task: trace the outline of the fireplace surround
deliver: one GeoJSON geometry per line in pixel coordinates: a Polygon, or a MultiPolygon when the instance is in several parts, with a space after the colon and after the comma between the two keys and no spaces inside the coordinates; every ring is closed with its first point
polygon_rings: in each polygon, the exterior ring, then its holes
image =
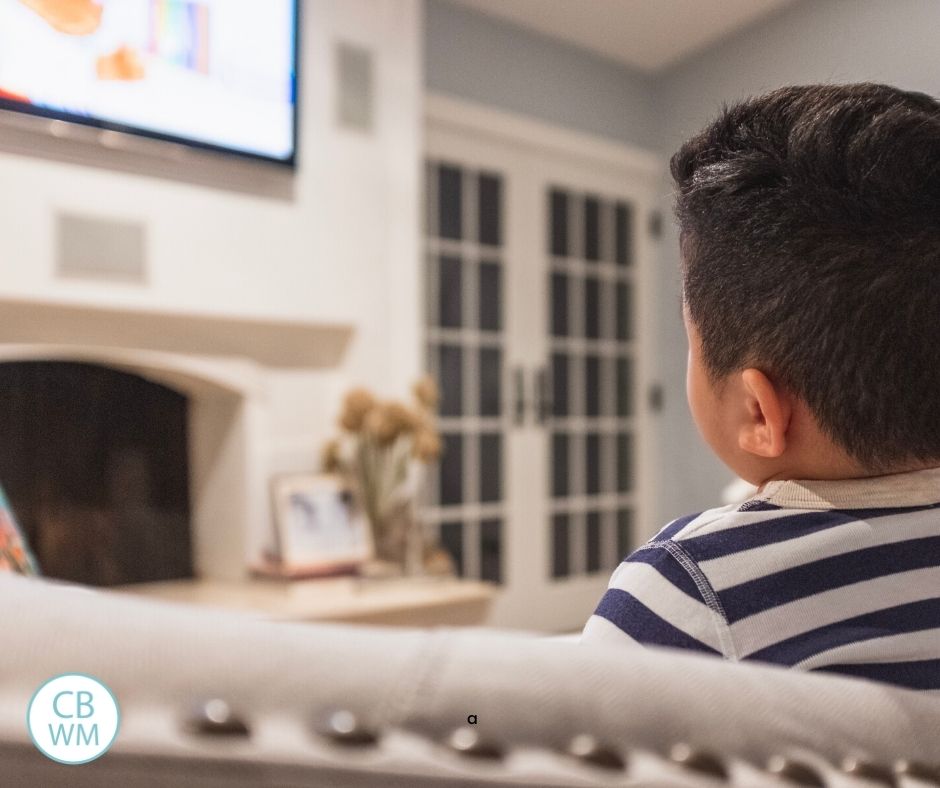
{"type": "MultiPolygon", "coordinates": [[[[190,555],[164,560],[169,574],[213,580],[241,580],[269,544],[272,518],[269,493],[271,477],[278,472],[308,469],[315,462],[317,433],[323,426],[311,421],[312,406],[306,413],[285,403],[283,379],[302,392],[307,403],[313,390],[329,397],[341,385],[334,380],[353,331],[343,325],[106,308],[66,303],[0,301],[0,366],[54,364],[70,369],[95,370],[97,375],[117,380],[140,381],[131,389],[162,392],[159,398],[183,404],[184,420],[177,420],[175,442],[183,443],[179,430],[185,431],[186,453],[177,455],[179,464],[186,467],[188,506],[176,509],[178,517],[187,514],[190,555]],[[310,448],[304,453],[277,452],[292,440],[310,448]]],[[[139,486],[130,496],[147,498],[147,485],[155,482],[153,463],[130,450],[118,475],[117,486],[139,486]]],[[[84,516],[107,533],[108,527],[94,509],[108,494],[101,488],[83,499],[94,504],[84,516]]],[[[128,575],[122,570],[90,581],[103,584],[152,579],[146,572],[128,575]]],[[[108,485],[108,473],[98,476],[98,484],[108,485]]],[[[178,522],[171,528],[181,535],[185,528],[178,522]]],[[[288,401],[300,400],[296,393],[288,401]]]]}

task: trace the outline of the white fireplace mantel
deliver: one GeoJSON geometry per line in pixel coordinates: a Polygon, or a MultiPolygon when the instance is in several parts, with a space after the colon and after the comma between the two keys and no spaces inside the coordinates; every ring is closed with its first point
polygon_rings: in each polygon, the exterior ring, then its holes
{"type": "Polygon", "coordinates": [[[353,334],[353,326],[326,322],[274,319],[205,313],[199,314],[131,307],[118,308],[72,302],[21,299],[0,296],[0,342],[63,345],[79,347],[97,346],[209,356],[248,358],[264,365],[282,368],[333,368],[340,364],[353,334]]]}

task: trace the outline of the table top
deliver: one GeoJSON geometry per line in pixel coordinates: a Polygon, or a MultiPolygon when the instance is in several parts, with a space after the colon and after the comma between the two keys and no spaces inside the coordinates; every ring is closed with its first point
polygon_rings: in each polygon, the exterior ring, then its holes
{"type": "Polygon", "coordinates": [[[303,580],[248,579],[241,581],[227,581],[192,579],[123,586],[113,590],[163,601],[238,610],[273,619],[299,621],[351,621],[362,619],[381,622],[382,616],[413,612],[422,620],[438,611],[446,624],[446,609],[470,606],[488,606],[495,594],[495,588],[491,583],[449,577],[383,578],[379,579],[344,576],[303,580]]]}

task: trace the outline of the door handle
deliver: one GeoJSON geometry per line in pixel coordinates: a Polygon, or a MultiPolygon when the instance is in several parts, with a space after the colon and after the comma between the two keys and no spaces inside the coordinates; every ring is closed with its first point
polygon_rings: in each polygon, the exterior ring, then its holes
{"type": "Polygon", "coordinates": [[[551,377],[547,367],[543,366],[536,370],[535,377],[536,415],[537,424],[543,425],[549,422],[553,414],[553,397],[551,377]]]}
{"type": "Polygon", "coordinates": [[[524,425],[525,421],[527,406],[525,391],[525,377],[523,367],[516,367],[513,374],[514,386],[514,425],[519,426],[524,425]]]}

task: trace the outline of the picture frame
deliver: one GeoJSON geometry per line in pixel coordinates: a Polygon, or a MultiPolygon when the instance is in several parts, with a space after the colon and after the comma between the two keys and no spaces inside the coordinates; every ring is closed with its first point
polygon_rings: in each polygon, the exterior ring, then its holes
{"type": "Polygon", "coordinates": [[[271,482],[274,514],[275,545],[260,573],[289,577],[311,577],[352,572],[373,556],[373,547],[369,525],[346,482],[338,475],[307,473],[278,476],[271,482]]]}

